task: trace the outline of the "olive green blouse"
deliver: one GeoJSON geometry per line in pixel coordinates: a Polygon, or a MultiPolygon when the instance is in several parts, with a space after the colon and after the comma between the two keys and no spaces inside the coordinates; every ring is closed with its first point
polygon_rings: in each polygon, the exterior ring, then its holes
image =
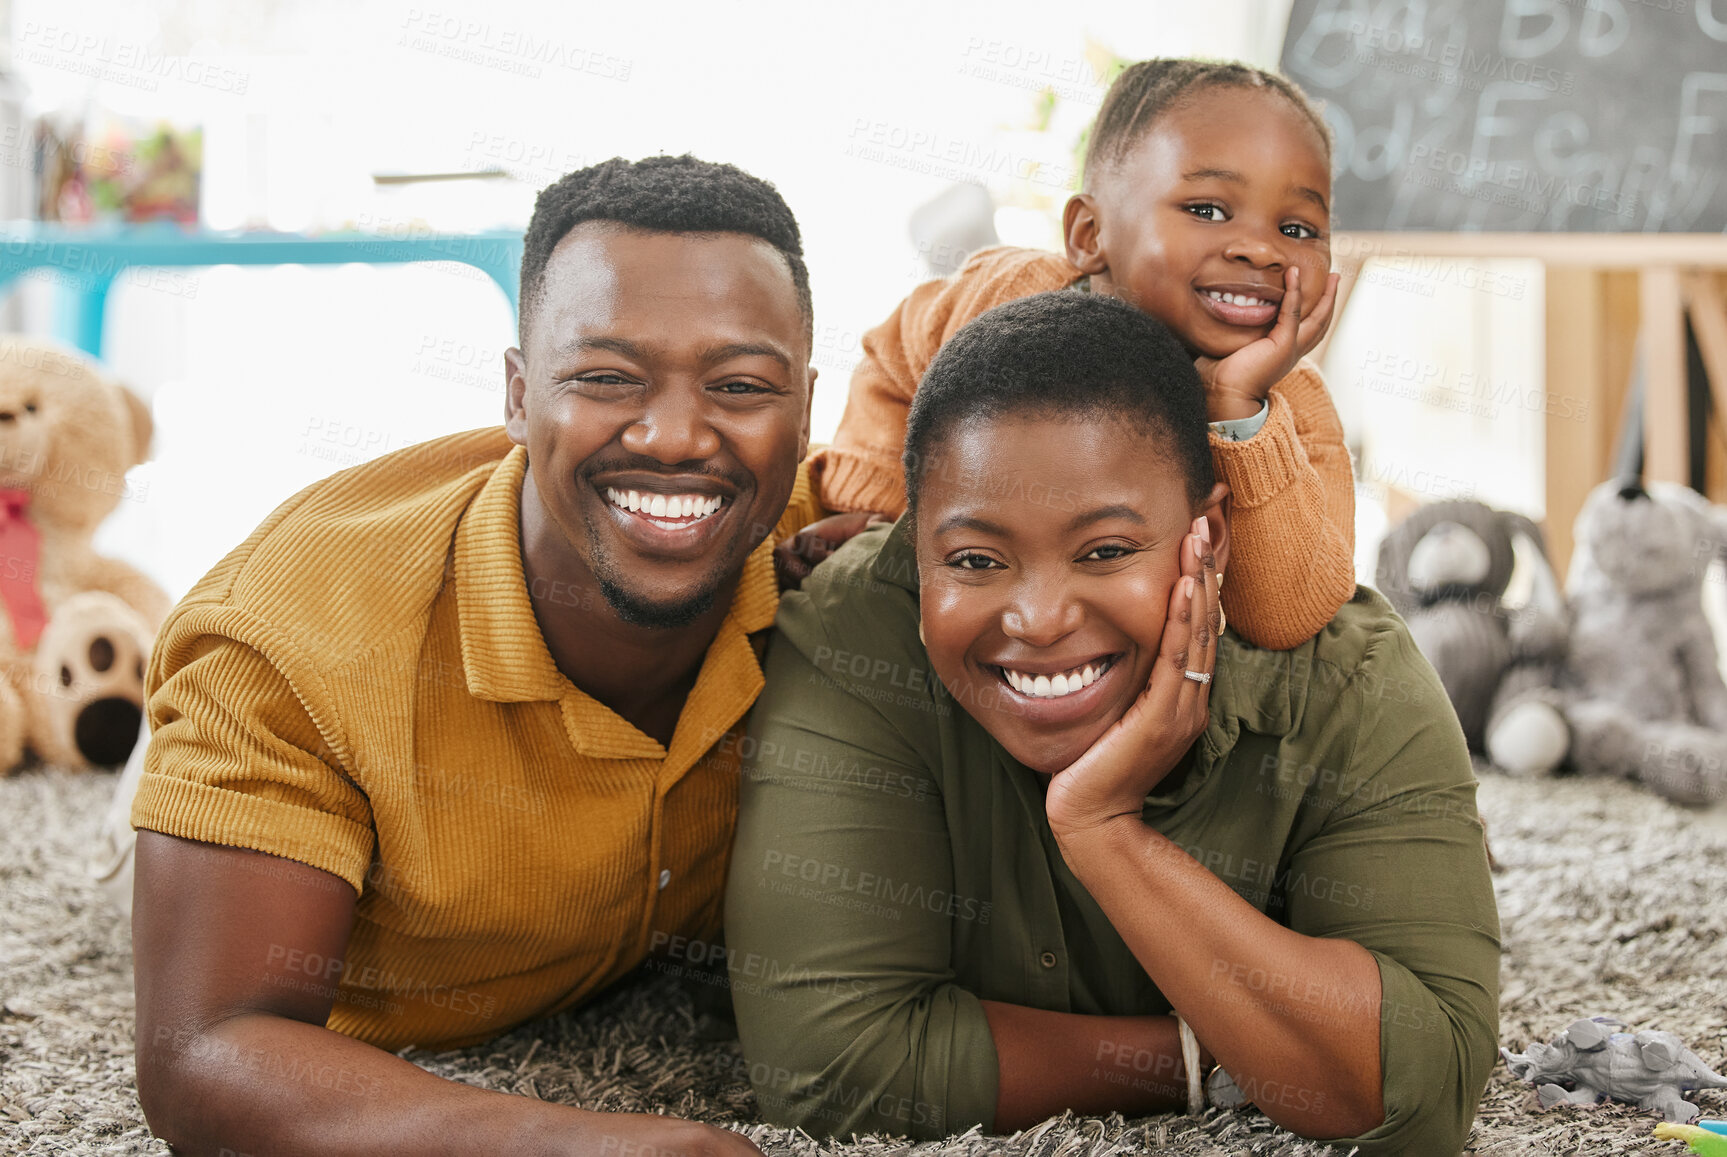
{"type": "MultiPolygon", "coordinates": [[[[999,1067],[979,998],[1065,1012],[1118,1015],[1168,1014],[1170,1007],[1060,855],[1043,812],[1046,779],[1013,760],[932,676],[919,636],[915,560],[904,524],[861,534],[782,600],[762,693],[741,752],[744,782],[726,904],[729,966],[741,1039],[759,1101],[769,1119],[832,1135],[874,1130],[928,1138],[993,1124],[999,1067]]],[[[1308,935],[1351,939],[1370,950],[1380,966],[1384,1124],[1349,1142],[1366,1154],[1457,1154],[1496,1056],[1499,929],[1465,742],[1437,678],[1381,595],[1362,588],[1317,638],[1289,652],[1259,651],[1227,632],[1221,643],[1207,729],[1187,758],[1146,802],[1142,817],[1269,917],[1308,935]]],[[[1279,977],[1264,976],[1265,999],[1277,1001],[1279,977]]]]}

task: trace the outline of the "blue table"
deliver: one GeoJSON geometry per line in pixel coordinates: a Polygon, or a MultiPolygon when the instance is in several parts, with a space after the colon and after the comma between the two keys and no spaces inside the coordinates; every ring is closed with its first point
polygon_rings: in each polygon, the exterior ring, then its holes
{"type": "Polygon", "coordinates": [[[0,223],[0,293],[22,275],[39,270],[51,271],[59,281],[61,302],[56,321],[56,336],[94,356],[101,356],[107,296],[117,275],[131,268],[236,265],[387,264],[438,261],[465,263],[487,274],[504,292],[514,313],[519,311],[519,271],[523,248],[521,233],[510,231],[456,234],[406,231],[401,235],[342,232],[308,235],[262,231],[224,232],[189,230],[167,223],[70,228],[37,222],[0,223]]]}

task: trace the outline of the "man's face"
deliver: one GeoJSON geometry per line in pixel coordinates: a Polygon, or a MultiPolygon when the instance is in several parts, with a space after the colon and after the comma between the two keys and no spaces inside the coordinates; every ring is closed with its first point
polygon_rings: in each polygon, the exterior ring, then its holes
{"type": "Polygon", "coordinates": [[[548,537],[554,557],[540,564],[582,583],[584,570],[622,619],[644,626],[683,626],[705,611],[783,514],[807,443],[811,385],[806,327],[786,260],[767,241],[741,234],[649,232],[591,221],[575,228],[553,249],[523,350],[508,353],[507,434],[527,449],[532,485],[524,488],[558,533],[548,537]]]}
{"type": "Polygon", "coordinates": [[[1308,119],[1279,94],[1218,86],[1159,116],[1133,150],[1117,165],[1102,171],[1093,190],[1100,257],[1108,266],[1100,287],[1167,323],[1192,353],[1223,358],[1270,332],[1283,297],[1286,269],[1299,267],[1303,315],[1311,310],[1323,294],[1330,265],[1329,176],[1323,140],[1308,119]]]}

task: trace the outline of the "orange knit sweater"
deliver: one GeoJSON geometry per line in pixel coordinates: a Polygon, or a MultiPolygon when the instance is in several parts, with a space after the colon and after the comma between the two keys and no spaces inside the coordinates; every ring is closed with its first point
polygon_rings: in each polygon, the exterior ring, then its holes
{"type": "MultiPolygon", "coordinates": [[[[1271,389],[1266,423],[1256,436],[1237,443],[1212,435],[1213,461],[1232,492],[1230,527],[1233,544],[1222,601],[1232,628],[1250,642],[1269,649],[1291,649],[1317,634],[1354,593],[1354,498],[1352,469],[1339,420],[1317,369],[1305,361],[1271,389]]],[[[910,402],[919,381],[941,345],[966,323],[997,304],[1069,285],[1083,274],[1061,256],[1034,250],[995,247],[977,254],[953,277],[920,286],[863,339],[864,357],[853,377],[845,411],[832,445],[812,456],[811,476],[823,505],[833,511],[872,510],[898,516],[906,507],[901,453],[910,402]]]]}

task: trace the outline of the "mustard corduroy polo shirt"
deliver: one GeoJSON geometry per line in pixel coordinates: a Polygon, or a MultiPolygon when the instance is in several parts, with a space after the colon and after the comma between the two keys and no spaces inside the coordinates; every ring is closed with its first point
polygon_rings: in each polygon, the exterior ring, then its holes
{"type": "Polygon", "coordinates": [[[462,1046],[581,1001],[641,962],[656,934],[711,939],[717,934],[738,786],[736,729],[764,683],[748,634],[771,626],[778,603],[771,545],[821,515],[803,472],[777,531],[749,558],[730,610],[708,652],[668,750],[574,686],[556,667],[535,621],[519,552],[519,510],[527,454],[494,428],[427,442],[318,482],[285,504],[203,579],[169,617],[153,653],[148,683],[153,736],[132,817],[135,827],[299,860],[343,879],[359,892],[356,921],[340,973],[306,962],[307,983],[339,984],[328,1027],[386,1048],[462,1046]]]}

